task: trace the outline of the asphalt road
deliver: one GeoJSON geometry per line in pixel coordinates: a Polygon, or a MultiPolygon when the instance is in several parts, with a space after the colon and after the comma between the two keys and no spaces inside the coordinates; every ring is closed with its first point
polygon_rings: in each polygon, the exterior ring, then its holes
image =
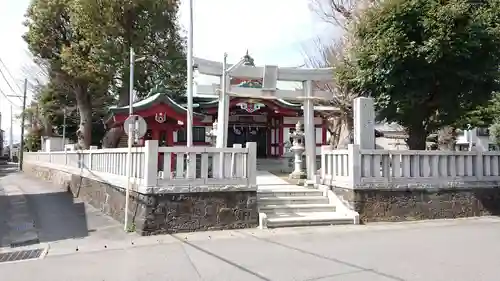
{"type": "MultiPolygon", "coordinates": [[[[183,280],[195,281],[200,280],[234,281],[255,280],[343,280],[375,281],[382,280],[434,281],[490,281],[499,280],[500,256],[500,218],[492,217],[452,220],[442,220],[408,223],[371,224],[366,226],[338,226],[291,228],[272,230],[251,229],[234,231],[224,231],[145,237],[123,233],[119,224],[93,208],[74,199],[63,191],[46,184],[15,173],[0,180],[0,184],[16,184],[24,192],[38,231],[41,243],[23,248],[44,248],[47,254],[40,259],[0,264],[0,280],[74,281],[183,280]]],[[[0,253],[14,250],[0,247],[0,253]]]]}
{"type": "Polygon", "coordinates": [[[500,220],[496,218],[395,224],[389,225],[317,227],[268,231],[252,230],[211,232],[171,236],[133,238],[122,244],[105,248],[101,246],[78,251],[66,247],[66,251],[58,249],[52,254],[52,247],[45,258],[39,260],[0,264],[0,276],[7,276],[6,280],[45,280],[50,281],[65,280],[115,280],[119,281],[136,280],[236,280],[350,280],[369,281],[385,280],[432,281],[447,280],[462,281],[499,280],[500,256],[500,244],[498,238],[500,231],[500,220]]]}

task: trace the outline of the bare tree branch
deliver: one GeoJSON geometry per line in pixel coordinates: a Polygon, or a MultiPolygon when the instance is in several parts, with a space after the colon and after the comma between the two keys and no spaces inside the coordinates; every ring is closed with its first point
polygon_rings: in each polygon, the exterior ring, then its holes
{"type": "MultiPolygon", "coordinates": [[[[330,137],[329,143],[335,147],[340,148],[348,144],[352,140],[353,122],[353,111],[352,106],[354,98],[360,95],[333,81],[331,82],[315,82],[316,89],[332,92],[332,99],[326,104],[340,109],[337,111],[323,111],[319,113],[327,120],[330,137]]],[[[343,39],[339,39],[325,42],[318,38],[313,41],[313,46],[308,50],[304,50],[307,66],[316,68],[331,67],[335,68],[345,63],[346,57],[344,50],[348,41],[343,39]]]]}
{"type": "Polygon", "coordinates": [[[361,10],[372,5],[379,3],[382,0],[311,0],[310,9],[316,13],[324,22],[329,23],[344,30],[348,29],[348,23],[357,18],[361,10]]]}
{"type": "MultiPolygon", "coordinates": [[[[380,2],[382,0],[310,0],[310,7],[324,22],[332,24],[333,27],[339,28],[344,31],[341,37],[325,42],[318,38],[312,41],[312,48],[304,49],[304,53],[306,58],[306,64],[310,67],[320,68],[325,67],[333,67],[334,71],[340,67],[349,65],[349,56],[346,52],[350,44],[354,43],[349,31],[350,24],[358,20],[360,14],[364,9],[380,2]]],[[[364,94],[355,92],[344,85],[340,85],[334,81],[327,83],[316,83],[315,88],[322,90],[332,92],[332,100],[328,103],[340,110],[333,112],[320,112],[328,122],[328,129],[331,136],[329,141],[331,145],[340,148],[351,142],[352,138],[353,124],[353,110],[352,105],[355,98],[364,94]]]]}

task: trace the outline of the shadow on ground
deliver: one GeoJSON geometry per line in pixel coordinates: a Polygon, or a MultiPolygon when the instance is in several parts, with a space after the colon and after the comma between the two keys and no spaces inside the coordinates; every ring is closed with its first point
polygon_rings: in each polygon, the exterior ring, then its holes
{"type": "Polygon", "coordinates": [[[88,236],[91,231],[88,227],[88,220],[87,215],[88,211],[84,203],[76,200],[70,193],[65,190],[53,187],[42,181],[34,179],[28,178],[14,169],[10,170],[5,164],[0,167],[0,239],[1,247],[22,235],[23,231],[34,227],[38,236],[39,243],[59,241],[67,239],[82,238],[88,236]]]}
{"type": "Polygon", "coordinates": [[[40,242],[50,242],[76,238],[82,238],[89,235],[89,231],[87,223],[87,214],[84,202],[75,202],[71,194],[63,191],[58,192],[37,194],[27,194],[26,197],[29,207],[33,214],[33,218],[35,222],[35,226],[39,233],[39,238],[40,242]]]}

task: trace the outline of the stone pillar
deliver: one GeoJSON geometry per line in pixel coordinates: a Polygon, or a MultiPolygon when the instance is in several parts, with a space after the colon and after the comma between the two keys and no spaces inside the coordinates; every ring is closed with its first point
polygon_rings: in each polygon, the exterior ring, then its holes
{"type": "Polygon", "coordinates": [[[354,99],[353,115],[354,119],[354,144],[358,144],[360,149],[375,149],[375,135],[374,131],[375,119],[374,102],[372,98],[360,97],[354,99]]]}
{"type": "Polygon", "coordinates": [[[316,136],[314,117],[314,106],[312,98],[313,96],[313,90],[312,81],[303,81],[303,89],[305,97],[304,106],[304,123],[305,145],[306,160],[307,180],[308,182],[313,183],[316,181],[316,145],[315,134],[316,136]]]}

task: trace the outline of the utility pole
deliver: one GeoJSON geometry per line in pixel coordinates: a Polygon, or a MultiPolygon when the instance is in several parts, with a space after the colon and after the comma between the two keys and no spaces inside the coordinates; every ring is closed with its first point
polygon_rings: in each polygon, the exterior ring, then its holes
{"type": "Polygon", "coordinates": [[[10,106],[10,121],[9,138],[9,161],[13,162],[13,107],[11,103],[10,106]]]}
{"type": "MultiPolygon", "coordinates": [[[[188,14],[189,18],[187,42],[187,106],[186,131],[186,135],[187,147],[193,147],[193,7],[193,0],[189,0],[189,10],[188,14]]],[[[192,160],[188,158],[188,162],[192,160]]]]}
{"type": "Polygon", "coordinates": [[[24,82],[23,98],[23,102],[21,120],[21,136],[19,152],[19,170],[22,171],[24,148],[24,132],[25,128],[24,128],[26,116],[25,111],[26,107],[27,89],[27,84],[28,80],[26,78],[24,82]]]}
{"type": "MultiPolygon", "coordinates": [[[[125,192],[124,229],[125,233],[129,231],[128,218],[128,211],[129,207],[131,183],[132,169],[132,151],[133,141],[134,127],[135,121],[129,124],[128,128],[123,128],[128,131],[128,137],[127,148],[128,146],[126,162],[127,172],[127,184],[125,192]]],[[[133,87],[134,77],[134,70],[135,56],[134,49],[130,46],[129,77],[129,118],[133,115],[133,93],[134,85],[133,87]]]]}
{"type": "Polygon", "coordinates": [[[66,108],[64,108],[63,111],[63,131],[62,135],[63,139],[63,150],[66,151],[66,121],[66,108]]]}

